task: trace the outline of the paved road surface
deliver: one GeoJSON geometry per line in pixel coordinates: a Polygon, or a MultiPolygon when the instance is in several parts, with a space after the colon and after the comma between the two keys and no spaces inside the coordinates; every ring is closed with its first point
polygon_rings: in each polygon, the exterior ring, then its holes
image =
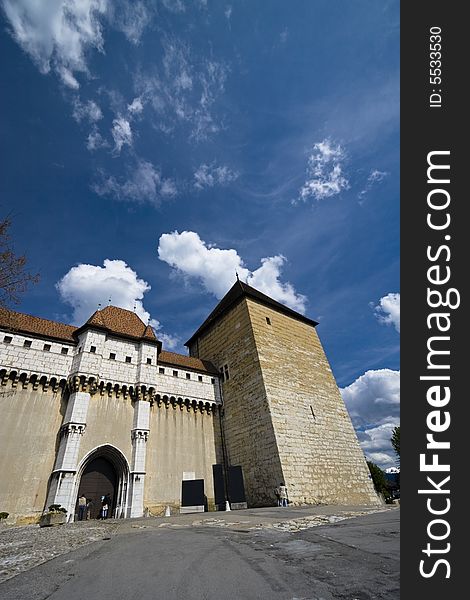
{"type": "Polygon", "coordinates": [[[0,585],[0,597],[4,600],[167,600],[377,600],[399,600],[399,510],[349,519],[332,525],[316,527],[293,533],[273,529],[251,530],[230,530],[205,526],[182,529],[137,529],[90,545],[41,565],[0,585]]]}

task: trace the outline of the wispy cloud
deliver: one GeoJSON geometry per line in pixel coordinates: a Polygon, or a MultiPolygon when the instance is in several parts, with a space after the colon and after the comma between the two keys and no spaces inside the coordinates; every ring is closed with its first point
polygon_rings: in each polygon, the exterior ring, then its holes
{"type": "Polygon", "coordinates": [[[104,148],[109,147],[109,144],[105,138],[101,134],[96,126],[94,126],[89,134],[87,138],[86,145],[87,149],[92,152],[104,148]]]}
{"type": "Polygon", "coordinates": [[[380,299],[378,304],[374,306],[372,302],[370,306],[374,309],[375,315],[378,321],[387,325],[393,325],[398,333],[400,330],[400,293],[390,293],[380,299]]]}
{"type": "Polygon", "coordinates": [[[137,97],[133,99],[132,103],[128,105],[127,109],[129,113],[133,115],[140,114],[143,110],[144,106],[143,105],[142,99],[139,97],[137,97]]]}
{"type": "Polygon", "coordinates": [[[109,13],[108,17],[114,28],[124,33],[129,42],[135,45],[139,44],[144,31],[151,23],[155,13],[155,6],[150,2],[145,2],[141,0],[113,0],[109,7],[109,13]]]}
{"type": "Polygon", "coordinates": [[[215,162],[208,164],[201,164],[194,172],[194,187],[201,190],[207,187],[224,186],[232,182],[238,178],[238,173],[232,171],[229,167],[224,165],[216,166],[215,162]]]}
{"type": "Polygon", "coordinates": [[[135,166],[127,169],[127,177],[118,179],[113,176],[106,176],[105,172],[100,172],[101,180],[95,183],[91,188],[98,194],[104,196],[110,196],[118,200],[124,200],[142,203],[147,202],[158,206],[162,200],[174,197],[177,193],[176,183],[171,179],[162,178],[160,171],[151,163],[142,159],[137,159],[135,166]]]}
{"type": "Polygon", "coordinates": [[[111,131],[114,142],[114,153],[119,154],[123,146],[127,145],[132,147],[133,141],[133,137],[132,130],[130,124],[128,120],[121,116],[113,120],[113,126],[111,131]]]}
{"type": "Polygon", "coordinates": [[[23,49],[32,59],[43,74],[47,74],[52,70],[58,74],[64,84],[73,89],[80,88],[75,73],[88,73],[87,60],[87,52],[92,49],[103,51],[103,41],[101,19],[106,13],[108,5],[107,0],[82,0],[78,2],[71,0],[40,2],[33,0],[2,0],[2,6],[11,28],[12,35],[23,49]]]}
{"type": "Polygon", "coordinates": [[[369,175],[367,179],[366,183],[363,189],[358,193],[358,197],[360,201],[359,203],[362,204],[364,198],[375,184],[377,184],[384,180],[389,174],[389,173],[376,170],[372,170],[369,175]]]}
{"type": "Polygon", "coordinates": [[[304,313],[307,300],[305,296],[296,292],[291,283],[282,283],[280,279],[282,268],[286,261],[286,257],[279,255],[261,259],[261,266],[252,271],[245,267],[243,260],[234,249],[220,249],[206,243],[193,231],[175,232],[162,235],[159,240],[158,253],[160,260],[167,262],[176,272],[185,277],[193,278],[201,282],[205,289],[218,298],[222,297],[233,284],[237,272],[241,280],[258,289],[274,299],[300,312],[304,313]]]}
{"type": "Polygon", "coordinates": [[[101,109],[95,101],[89,100],[85,102],[81,102],[77,97],[73,102],[73,115],[74,119],[78,122],[85,120],[89,122],[94,123],[98,121],[103,118],[103,115],[101,109]]]}
{"type": "Polygon", "coordinates": [[[343,170],[343,166],[346,156],[345,152],[341,145],[334,142],[328,138],[315,144],[308,158],[306,173],[306,181],[299,191],[299,195],[297,201],[307,201],[310,197],[318,201],[339,194],[341,191],[349,188],[349,181],[344,175],[343,170]]]}
{"type": "Polygon", "coordinates": [[[189,128],[189,137],[196,141],[203,141],[220,130],[221,125],[214,113],[214,104],[223,91],[228,69],[226,65],[220,62],[203,58],[194,53],[190,47],[175,36],[165,36],[162,41],[164,52],[161,69],[155,68],[150,72],[139,72],[135,77],[135,89],[142,102],[149,105],[153,111],[157,127],[165,133],[171,132],[177,127],[185,126],[189,128]]]}

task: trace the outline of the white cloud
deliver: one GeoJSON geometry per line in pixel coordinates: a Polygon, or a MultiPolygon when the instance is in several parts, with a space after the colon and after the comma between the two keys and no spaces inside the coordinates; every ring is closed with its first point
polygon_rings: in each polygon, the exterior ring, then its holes
{"type": "Polygon", "coordinates": [[[73,116],[76,121],[81,122],[82,120],[86,120],[92,123],[99,121],[103,116],[102,112],[99,106],[92,100],[82,103],[79,99],[75,99],[73,105],[73,116]]]}
{"type": "Polygon", "coordinates": [[[230,21],[232,13],[233,10],[231,5],[227,5],[225,10],[224,12],[226,19],[230,21]]]}
{"type": "Polygon", "coordinates": [[[184,231],[180,234],[176,231],[172,233],[162,235],[159,240],[158,253],[160,259],[166,262],[181,275],[198,279],[207,291],[220,298],[225,294],[235,281],[235,272],[239,275],[240,279],[276,300],[302,313],[305,311],[306,297],[297,293],[291,283],[283,283],[279,280],[283,265],[287,259],[280,255],[261,259],[261,267],[252,272],[246,268],[242,259],[234,249],[220,249],[205,243],[196,232],[184,231]]]}
{"type": "Polygon", "coordinates": [[[108,4],[107,0],[49,0],[42,2],[35,0],[2,0],[3,10],[10,24],[12,35],[25,52],[30,56],[42,73],[46,74],[53,70],[59,75],[65,85],[77,90],[79,84],[74,73],[88,73],[86,53],[92,49],[103,50],[102,29],[100,19],[107,11],[108,4]]]}
{"type": "Polygon", "coordinates": [[[358,197],[360,200],[361,205],[364,197],[376,183],[379,183],[385,179],[389,174],[389,173],[376,170],[372,170],[369,175],[364,188],[359,192],[358,197]]]}
{"type": "Polygon", "coordinates": [[[398,333],[400,330],[400,293],[390,293],[380,299],[378,304],[373,308],[378,321],[387,325],[393,325],[398,333]]]}
{"type": "Polygon", "coordinates": [[[318,201],[338,194],[343,190],[349,188],[349,182],[343,173],[343,163],[346,157],[345,153],[341,145],[336,144],[329,139],[326,139],[321,142],[315,144],[309,157],[306,171],[307,177],[305,182],[299,192],[299,196],[298,200],[306,201],[310,197],[318,201]]]}
{"type": "Polygon", "coordinates": [[[134,304],[136,314],[147,324],[151,315],[144,309],[142,301],[144,294],[151,289],[148,283],[138,277],[136,272],[131,269],[124,261],[105,259],[103,267],[87,264],[80,264],[71,268],[61,280],[56,285],[62,300],[73,308],[73,322],[78,325],[83,324],[98,308],[99,303],[103,309],[107,306],[110,298],[112,305],[134,311],[134,304]]]}
{"type": "Polygon", "coordinates": [[[138,114],[142,112],[143,110],[143,105],[142,101],[140,97],[136,97],[132,102],[132,103],[128,105],[128,112],[134,115],[134,114],[138,114]]]}
{"type": "Polygon", "coordinates": [[[400,393],[400,372],[388,369],[381,369],[377,370],[369,370],[346,388],[341,389],[342,396],[347,406],[355,427],[363,426],[380,425],[399,418],[400,393]]]}
{"type": "Polygon", "coordinates": [[[56,285],[62,300],[73,308],[73,322],[77,325],[83,325],[98,308],[105,308],[108,304],[133,311],[146,323],[155,329],[157,337],[162,341],[164,348],[172,350],[181,346],[181,339],[177,336],[165,333],[161,329],[161,324],[157,320],[150,318],[150,313],[144,309],[143,302],[144,294],[151,290],[151,286],[145,281],[139,278],[136,272],[123,261],[106,259],[102,267],[94,265],[82,264],[72,267],[56,285]]]}
{"type": "Polygon", "coordinates": [[[284,44],[287,40],[289,36],[289,31],[286,27],[280,34],[280,42],[284,44]]]}
{"type": "Polygon", "coordinates": [[[237,179],[238,173],[231,170],[226,166],[215,166],[215,162],[210,164],[201,164],[194,173],[194,186],[198,189],[202,189],[206,187],[214,187],[215,185],[219,185],[223,186],[228,184],[237,179]]]}
{"type": "Polygon", "coordinates": [[[399,424],[400,406],[400,372],[388,369],[369,370],[348,386],[340,390],[353,422],[362,448],[368,458],[383,468],[396,464],[396,456],[390,442],[393,428],[399,424]]]}
{"type": "Polygon", "coordinates": [[[111,132],[115,143],[114,150],[116,154],[120,153],[123,146],[125,145],[132,146],[133,142],[133,137],[131,127],[129,121],[122,117],[119,117],[113,120],[113,126],[111,132]]]}
{"type": "Polygon", "coordinates": [[[177,190],[175,182],[170,179],[164,179],[156,168],[149,162],[138,158],[135,168],[132,170],[128,170],[127,178],[119,180],[113,176],[107,177],[101,172],[102,180],[92,186],[93,190],[100,195],[109,195],[119,200],[127,200],[139,202],[148,202],[158,206],[161,200],[173,197],[177,194],[177,190]]]}

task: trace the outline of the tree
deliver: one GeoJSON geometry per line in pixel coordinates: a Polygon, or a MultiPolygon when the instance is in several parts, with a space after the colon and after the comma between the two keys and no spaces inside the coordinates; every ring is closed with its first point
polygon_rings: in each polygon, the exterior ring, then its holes
{"type": "Polygon", "coordinates": [[[374,486],[377,493],[381,495],[387,500],[390,496],[387,481],[384,472],[374,463],[370,461],[366,461],[369,468],[374,486]]]}
{"type": "Polygon", "coordinates": [[[4,307],[9,303],[19,304],[19,296],[27,290],[28,285],[37,283],[39,280],[39,274],[31,274],[26,268],[27,259],[25,255],[19,256],[16,255],[11,245],[11,239],[9,233],[9,229],[11,225],[11,220],[8,215],[0,223],[0,307],[4,307]]]}
{"type": "Polygon", "coordinates": [[[391,443],[396,454],[397,454],[398,458],[398,464],[400,464],[400,426],[398,426],[393,429],[391,440],[391,443]]]}

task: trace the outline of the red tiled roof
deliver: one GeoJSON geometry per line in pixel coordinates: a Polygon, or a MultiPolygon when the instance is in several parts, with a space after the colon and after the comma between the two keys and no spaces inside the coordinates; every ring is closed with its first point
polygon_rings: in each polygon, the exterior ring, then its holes
{"type": "Polygon", "coordinates": [[[0,308],[0,327],[6,330],[28,334],[42,336],[49,338],[75,343],[73,335],[77,328],[73,326],[64,324],[49,320],[21,313],[4,308],[0,308]]]}
{"type": "Polygon", "coordinates": [[[128,337],[140,339],[144,338],[156,342],[157,340],[152,328],[144,323],[134,312],[113,306],[109,306],[101,310],[96,311],[80,329],[84,328],[88,325],[94,325],[100,328],[104,328],[110,332],[128,337]]]}
{"type": "Polygon", "coordinates": [[[218,375],[217,370],[211,362],[192,357],[187,356],[172,352],[166,351],[161,351],[158,358],[158,363],[160,363],[191,369],[216,375],[218,375]]]}

